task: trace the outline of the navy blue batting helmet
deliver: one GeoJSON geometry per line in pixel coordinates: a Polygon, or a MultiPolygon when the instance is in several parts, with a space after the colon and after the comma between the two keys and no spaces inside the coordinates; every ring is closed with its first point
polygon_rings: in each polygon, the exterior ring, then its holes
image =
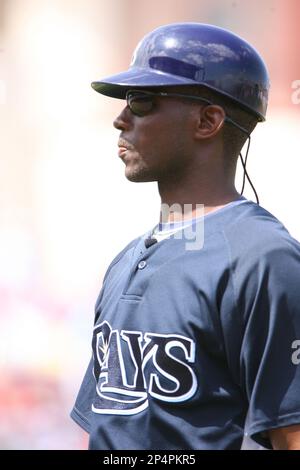
{"type": "Polygon", "coordinates": [[[255,115],[261,121],[265,120],[268,101],[269,79],[266,67],[258,52],[247,42],[236,35],[224,29],[211,25],[196,23],[176,23],[159,27],[145,36],[140,42],[134,52],[130,66],[128,70],[102,79],[92,83],[92,87],[98,92],[111,97],[125,99],[126,93],[129,89],[161,87],[180,85],[202,85],[227,97],[255,115]]]}

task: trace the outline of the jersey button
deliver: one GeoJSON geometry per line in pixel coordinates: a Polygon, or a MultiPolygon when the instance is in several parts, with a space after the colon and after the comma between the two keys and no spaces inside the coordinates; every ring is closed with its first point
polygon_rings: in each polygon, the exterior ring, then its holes
{"type": "Polygon", "coordinates": [[[147,264],[145,260],[141,260],[143,261],[140,261],[138,265],[138,269],[143,269],[145,268],[147,264]]]}

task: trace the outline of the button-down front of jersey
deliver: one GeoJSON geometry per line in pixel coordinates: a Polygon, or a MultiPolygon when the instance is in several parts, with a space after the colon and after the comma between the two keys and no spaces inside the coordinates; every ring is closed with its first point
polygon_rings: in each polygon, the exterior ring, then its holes
{"type": "MultiPolygon", "coordinates": [[[[181,240],[169,239],[155,244],[147,249],[138,250],[137,248],[132,254],[131,263],[131,268],[129,268],[128,263],[122,272],[127,273],[127,279],[124,278],[124,284],[122,294],[122,298],[129,297],[142,298],[147,288],[152,277],[156,275],[157,271],[174,257],[174,253],[177,254],[184,251],[184,245],[181,240]]],[[[120,269],[117,265],[113,266],[111,276],[120,269]]]]}
{"type": "Polygon", "coordinates": [[[144,260],[143,260],[139,262],[138,265],[138,269],[142,270],[143,269],[147,266],[147,262],[144,260]]]}

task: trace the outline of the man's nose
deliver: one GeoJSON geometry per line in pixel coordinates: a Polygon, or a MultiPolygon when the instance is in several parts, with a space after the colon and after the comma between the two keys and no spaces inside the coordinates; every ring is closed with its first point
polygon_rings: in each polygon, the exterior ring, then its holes
{"type": "Polygon", "coordinates": [[[116,118],[113,122],[113,126],[117,129],[123,131],[123,130],[127,130],[130,126],[131,121],[132,117],[132,114],[128,106],[126,106],[116,118]]]}

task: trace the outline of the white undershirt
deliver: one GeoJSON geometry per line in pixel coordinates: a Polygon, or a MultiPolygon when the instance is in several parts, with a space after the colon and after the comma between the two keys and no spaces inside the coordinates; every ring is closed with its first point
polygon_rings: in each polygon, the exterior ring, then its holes
{"type": "Polygon", "coordinates": [[[222,211],[237,205],[247,202],[247,199],[242,196],[240,198],[225,205],[218,209],[214,210],[203,216],[196,218],[189,219],[175,222],[161,223],[157,224],[151,231],[146,234],[144,238],[155,238],[158,242],[164,239],[168,238],[180,230],[182,230],[198,222],[205,217],[206,219],[212,217],[218,212],[222,211]]]}

